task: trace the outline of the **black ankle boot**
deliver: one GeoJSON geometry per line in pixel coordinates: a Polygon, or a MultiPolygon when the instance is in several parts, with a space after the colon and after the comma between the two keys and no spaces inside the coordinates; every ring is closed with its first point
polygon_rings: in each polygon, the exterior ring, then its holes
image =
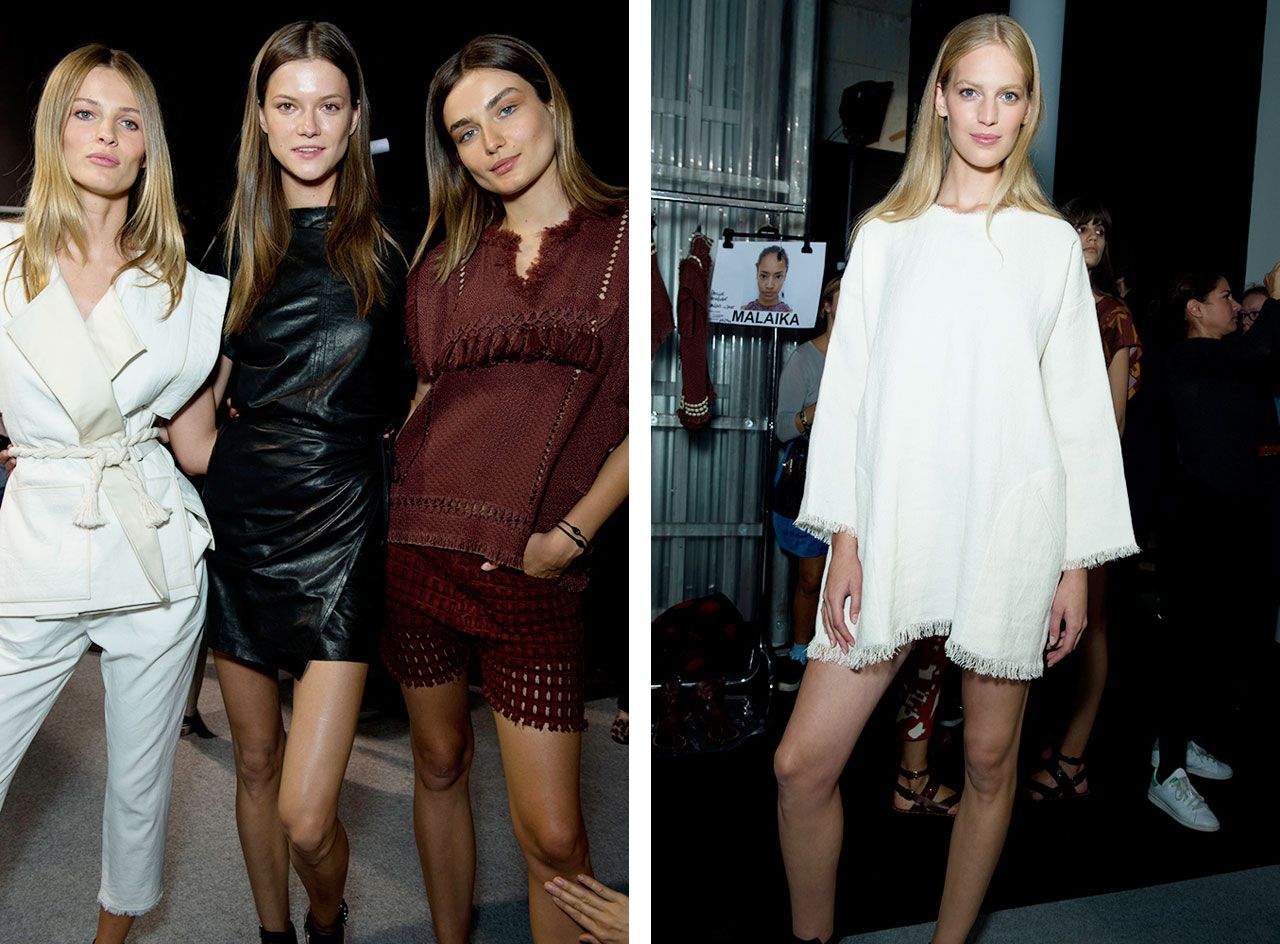
{"type": "Polygon", "coordinates": [[[260,944],[297,944],[297,936],[295,928],[290,921],[289,927],[287,931],[268,931],[260,926],[259,930],[260,934],[260,944]]]}
{"type": "Polygon", "coordinates": [[[344,927],[348,918],[348,906],[344,899],[340,904],[339,919],[333,928],[322,931],[315,928],[310,908],[308,911],[304,923],[304,941],[308,944],[344,944],[345,940],[344,927]]]}

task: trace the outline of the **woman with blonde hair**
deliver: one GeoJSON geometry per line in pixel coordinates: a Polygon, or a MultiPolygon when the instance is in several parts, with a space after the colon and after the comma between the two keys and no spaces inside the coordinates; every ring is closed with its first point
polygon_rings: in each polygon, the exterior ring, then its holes
{"type": "Polygon", "coordinates": [[[475,842],[468,781],[473,749],[466,674],[472,648],[479,648],[485,697],[494,711],[514,828],[526,862],[533,940],[576,943],[582,931],[542,889],[557,876],[591,875],[579,785],[583,699],[582,558],[598,529],[626,497],[627,258],[625,192],[600,182],[577,153],[567,98],[544,59],[520,39],[493,35],[472,40],[438,69],[428,90],[427,168],[431,204],[428,227],[410,277],[405,322],[423,393],[397,441],[398,478],[392,489],[384,661],[402,686],[410,716],[415,770],[414,825],[436,937],[443,944],[468,940],[475,872],[475,842]],[[428,252],[425,247],[443,225],[444,240],[428,252]]]}
{"type": "Polygon", "coordinates": [[[337,808],[381,617],[386,488],[389,477],[389,433],[402,417],[413,391],[398,379],[405,375],[401,305],[404,265],[396,245],[378,216],[369,142],[369,105],[358,60],[346,36],[333,24],[304,21],[286,25],[269,37],[253,63],[245,105],[236,190],[226,228],[225,260],[232,279],[224,355],[215,389],[172,425],[180,460],[191,449],[193,468],[208,461],[204,497],[217,544],[209,556],[211,586],[208,637],[231,727],[237,778],[236,818],[263,942],[290,944],[297,939],[288,904],[291,860],[311,903],[303,925],[309,942],[343,941],[349,844],[337,808]],[[279,669],[294,675],[291,727],[286,740],[277,679],[279,669]],[[220,430],[211,456],[214,404],[222,399],[223,385],[237,412],[220,430]]]}
{"type": "Polygon", "coordinates": [[[175,201],[169,156],[155,86],[131,55],[91,44],[69,54],[51,71],[37,108],[33,178],[21,221],[0,223],[0,269],[4,330],[0,332],[0,414],[13,444],[6,452],[18,460],[0,508],[0,806],[28,746],[87,648],[97,643],[105,692],[107,770],[97,944],[123,942],[135,919],[160,901],[167,820],[179,723],[204,620],[206,582],[202,554],[210,542],[200,498],[159,444],[156,423],[178,412],[204,382],[215,360],[228,284],[187,264],[175,201]]]}
{"type": "Polygon", "coordinates": [[[945,37],[929,78],[903,174],[888,196],[865,214],[855,229],[816,413],[800,525],[832,540],[821,601],[823,629],[809,648],[810,664],[774,763],[779,783],[779,825],[796,939],[825,941],[832,936],[837,864],[844,836],[838,778],[868,718],[916,640],[946,635],[946,655],[963,669],[965,796],[956,817],[934,944],[964,941],[977,916],[1007,832],[1016,784],[1016,754],[1028,682],[1074,649],[1085,621],[1085,567],[1134,552],[1117,435],[1081,242],[1040,191],[1027,156],[1043,107],[1035,52],[1023,29],[1006,16],[984,15],[962,22],[945,37]]]}

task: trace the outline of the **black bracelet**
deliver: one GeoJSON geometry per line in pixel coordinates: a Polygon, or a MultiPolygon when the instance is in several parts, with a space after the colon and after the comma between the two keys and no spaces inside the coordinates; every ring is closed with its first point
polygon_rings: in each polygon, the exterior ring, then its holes
{"type": "Polygon", "coordinates": [[[556,523],[557,529],[568,536],[581,550],[585,551],[589,548],[590,542],[579,529],[563,519],[556,523]]]}

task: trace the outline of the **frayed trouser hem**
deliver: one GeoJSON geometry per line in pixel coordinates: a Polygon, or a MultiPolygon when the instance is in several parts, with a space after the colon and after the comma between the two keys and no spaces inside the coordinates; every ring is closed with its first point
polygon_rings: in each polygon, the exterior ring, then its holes
{"type": "Polygon", "coordinates": [[[145,914],[154,909],[159,903],[161,896],[156,896],[150,903],[140,907],[121,907],[109,900],[101,892],[98,897],[98,903],[103,910],[111,915],[137,917],[145,914]]]}

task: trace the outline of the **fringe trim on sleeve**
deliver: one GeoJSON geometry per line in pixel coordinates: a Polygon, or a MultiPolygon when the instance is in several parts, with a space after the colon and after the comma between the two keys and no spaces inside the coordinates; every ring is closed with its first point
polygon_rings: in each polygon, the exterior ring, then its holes
{"type": "Polygon", "coordinates": [[[1135,544],[1129,544],[1093,553],[1085,557],[1064,562],[1062,566],[1063,571],[1075,569],[1086,569],[1099,566],[1110,561],[1140,553],[1141,549],[1135,544]]]}
{"type": "Polygon", "coordinates": [[[845,533],[856,536],[855,526],[843,522],[811,514],[802,514],[795,520],[795,527],[829,544],[831,543],[831,536],[836,533],[845,533]]]}

